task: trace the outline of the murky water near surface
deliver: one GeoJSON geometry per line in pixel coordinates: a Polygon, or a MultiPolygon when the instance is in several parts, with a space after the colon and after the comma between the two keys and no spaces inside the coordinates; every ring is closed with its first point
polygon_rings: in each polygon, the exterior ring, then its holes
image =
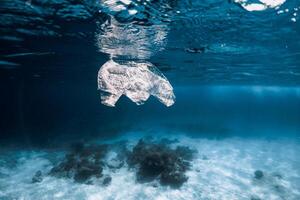
{"type": "Polygon", "coordinates": [[[40,0],[16,1],[5,0],[0,5],[0,53],[0,87],[1,91],[0,134],[0,199],[120,199],[151,199],[156,200],[179,199],[219,200],[238,199],[246,200],[271,199],[296,200],[300,198],[300,159],[298,153],[300,149],[300,35],[299,15],[300,3],[296,0],[234,0],[230,1],[212,0],[197,1],[183,0],[177,1],[157,0],[107,0],[79,2],[68,0],[44,2],[40,0]]]}

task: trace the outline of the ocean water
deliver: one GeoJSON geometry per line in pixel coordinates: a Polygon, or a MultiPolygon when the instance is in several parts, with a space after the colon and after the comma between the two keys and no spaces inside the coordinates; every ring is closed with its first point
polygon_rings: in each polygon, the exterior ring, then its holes
{"type": "Polygon", "coordinates": [[[234,0],[230,1],[212,0],[90,0],[86,1],[60,0],[45,1],[41,0],[5,0],[0,3],[0,185],[0,200],[66,199],[71,200],[215,200],[299,200],[300,194],[300,2],[296,0],[234,0]],[[156,176],[141,182],[142,170],[156,176]],[[81,171],[87,178],[79,181],[76,177],[81,171]],[[178,152],[177,148],[187,148],[186,156],[178,152]],[[183,177],[181,184],[173,186],[178,177],[183,177]],[[99,163],[93,160],[96,154],[101,156],[99,163]],[[163,183],[166,172],[170,182],[163,183]],[[133,157],[138,159],[135,164],[131,164],[133,157]],[[61,174],[52,173],[59,168],[61,174]],[[106,150],[101,150],[104,144],[106,150]]]}

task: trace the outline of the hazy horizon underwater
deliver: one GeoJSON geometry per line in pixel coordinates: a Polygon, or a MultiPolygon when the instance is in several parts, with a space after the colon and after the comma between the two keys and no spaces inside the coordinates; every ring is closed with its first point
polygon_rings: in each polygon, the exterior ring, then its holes
{"type": "Polygon", "coordinates": [[[0,200],[300,200],[300,0],[46,0],[0,0],[0,200]]]}

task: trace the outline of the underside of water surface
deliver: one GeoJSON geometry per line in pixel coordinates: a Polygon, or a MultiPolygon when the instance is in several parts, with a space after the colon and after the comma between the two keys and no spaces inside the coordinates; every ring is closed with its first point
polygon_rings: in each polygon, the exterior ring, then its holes
{"type": "Polygon", "coordinates": [[[0,200],[166,200],[300,200],[300,2],[295,0],[50,0],[1,0],[0,5],[0,200]]]}

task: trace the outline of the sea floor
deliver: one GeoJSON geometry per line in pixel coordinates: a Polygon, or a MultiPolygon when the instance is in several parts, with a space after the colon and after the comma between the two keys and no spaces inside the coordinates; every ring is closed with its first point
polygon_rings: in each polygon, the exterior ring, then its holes
{"type": "MultiPolygon", "coordinates": [[[[216,139],[194,138],[183,135],[179,136],[172,136],[175,142],[171,146],[182,145],[196,150],[190,169],[186,173],[188,179],[179,189],[150,182],[146,183],[137,182],[135,169],[128,168],[127,164],[116,170],[103,169],[111,178],[111,183],[106,186],[98,184],[88,184],[76,183],[71,179],[55,177],[47,174],[57,161],[63,158],[68,150],[62,148],[47,150],[10,148],[0,150],[0,199],[2,200],[65,199],[71,200],[76,199],[81,200],[85,199],[92,200],[188,200],[277,200],[300,200],[300,139],[284,138],[279,139],[253,138],[242,138],[236,137],[232,138],[216,139]],[[40,182],[32,183],[32,178],[39,169],[42,173],[44,179],[40,182]],[[255,173],[258,169],[263,172],[263,176],[255,179],[255,173]]],[[[121,138],[112,140],[104,143],[113,143],[124,139],[128,141],[127,146],[130,150],[139,140],[138,134],[129,134],[121,138]]]]}

